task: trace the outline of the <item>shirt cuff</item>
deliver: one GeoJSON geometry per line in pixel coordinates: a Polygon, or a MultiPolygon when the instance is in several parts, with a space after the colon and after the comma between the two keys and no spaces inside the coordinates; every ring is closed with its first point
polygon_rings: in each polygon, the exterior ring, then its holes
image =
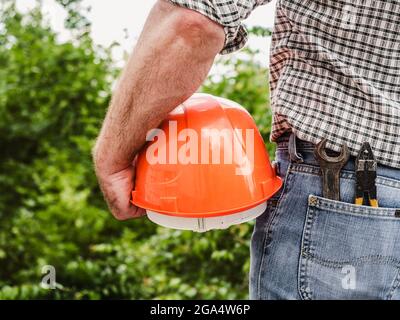
{"type": "Polygon", "coordinates": [[[248,33],[244,26],[240,24],[240,26],[235,28],[229,27],[224,27],[225,35],[225,43],[223,48],[220,53],[221,54],[228,54],[236,51],[244,47],[248,40],[248,33]]]}

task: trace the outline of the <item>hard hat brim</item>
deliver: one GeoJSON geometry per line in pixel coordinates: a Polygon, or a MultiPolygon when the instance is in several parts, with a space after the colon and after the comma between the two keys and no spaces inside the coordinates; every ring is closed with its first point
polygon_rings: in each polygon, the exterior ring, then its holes
{"type": "Polygon", "coordinates": [[[150,204],[140,200],[135,197],[135,191],[132,192],[132,204],[152,212],[155,212],[169,216],[175,217],[190,218],[208,218],[213,217],[230,215],[235,213],[242,212],[255,207],[265,202],[272,197],[275,193],[279,191],[283,184],[282,180],[278,175],[268,181],[268,188],[264,192],[264,196],[262,199],[248,205],[240,207],[232,208],[228,210],[224,210],[207,212],[177,212],[165,210],[156,209],[150,204]]]}

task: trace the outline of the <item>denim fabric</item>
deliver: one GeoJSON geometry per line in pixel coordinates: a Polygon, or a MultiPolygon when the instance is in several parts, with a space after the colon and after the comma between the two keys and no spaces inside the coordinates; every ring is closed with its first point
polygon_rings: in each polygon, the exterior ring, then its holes
{"type": "Polygon", "coordinates": [[[379,208],[354,205],[355,189],[354,158],[349,161],[341,173],[341,202],[322,198],[322,184],[319,167],[313,155],[313,149],[311,145],[301,147],[297,150],[303,155],[305,161],[301,164],[290,163],[286,144],[280,144],[276,153],[280,176],[284,179],[284,188],[268,202],[266,212],[257,219],[252,239],[251,248],[250,299],[257,299],[400,299],[400,210],[396,210],[400,205],[400,170],[379,166],[377,182],[379,208]]]}

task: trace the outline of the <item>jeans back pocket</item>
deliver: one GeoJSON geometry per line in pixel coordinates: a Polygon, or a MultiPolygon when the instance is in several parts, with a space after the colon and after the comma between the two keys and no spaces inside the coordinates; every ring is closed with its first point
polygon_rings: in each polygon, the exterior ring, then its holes
{"type": "Polygon", "coordinates": [[[388,208],[375,208],[350,204],[327,199],[311,195],[309,199],[306,219],[303,232],[298,277],[299,292],[302,298],[307,300],[314,299],[399,299],[400,272],[400,220],[397,216],[399,210],[388,208]]]}

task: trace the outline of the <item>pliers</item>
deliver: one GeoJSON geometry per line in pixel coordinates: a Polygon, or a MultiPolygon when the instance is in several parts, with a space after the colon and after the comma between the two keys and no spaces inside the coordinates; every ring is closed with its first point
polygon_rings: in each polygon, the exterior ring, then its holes
{"type": "Polygon", "coordinates": [[[364,205],[364,199],[369,199],[369,205],[373,207],[378,207],[377,192],[376,183],[377,171],[377,163],[373,154],[372,148],[368,142],[364,142],[356,159],[355,165],[356,181],[356,192],[355,205],[364,205]]]}

